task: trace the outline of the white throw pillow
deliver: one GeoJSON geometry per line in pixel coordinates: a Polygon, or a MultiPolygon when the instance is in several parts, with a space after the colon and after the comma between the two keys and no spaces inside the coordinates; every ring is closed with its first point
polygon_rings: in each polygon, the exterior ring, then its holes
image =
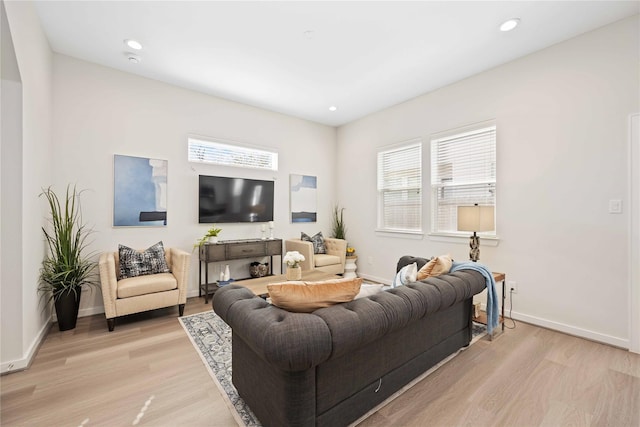
{"type": "Polygon", "coordinates": [[[382,291],[384,285],[382,284],[362,284],[359,292],[354,299],[357,299],[370,296],[382,291]]]}
{"type": "Polygon", "coordinates": [[[413,282],[417,280],[417,263],[413,263],[405,266],[398,272],[394,278],[392,285],[392,288],[395,288],[413,282]]]}

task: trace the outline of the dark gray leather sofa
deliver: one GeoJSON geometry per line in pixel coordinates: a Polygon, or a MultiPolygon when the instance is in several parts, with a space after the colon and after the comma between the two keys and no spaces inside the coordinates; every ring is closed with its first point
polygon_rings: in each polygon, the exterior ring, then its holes
{"type": "MultiPolygon", "coordinates": [[[[239,393],[264,426],[343,426],[356,420],[415,378],[454,352],[470,343],[472,297],[486,287],[481,273],[469,270],[461,271],[413,283],[350,302],[336,305],[307,314],[289,312],[269,304],[244,287],[229,285],[217,291],[213,300],[213,309],[232,329],[232,360],[233,382],[239,393]]],[[[427,260],[407,256],[400,259],[397,269],[409,263],[418,262],[419,269],[427,260]]]]}

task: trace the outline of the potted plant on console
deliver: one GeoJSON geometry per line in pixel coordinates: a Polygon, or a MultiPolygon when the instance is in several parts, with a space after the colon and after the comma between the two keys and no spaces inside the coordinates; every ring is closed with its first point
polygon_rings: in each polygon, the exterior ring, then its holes
{"type": "Polygon", "coordinates": [[[198,239],[195,246],[201,246],[206,243],[218,243],[218,236],[219,234],[222,230],[214,225],[205,233],[205,234],[202,238],[198,239]]]}
{"type": "Polygon", "coordinates": [[[50,211],[50,229],[42,227],[46,239],[48,252],[40,270],[40,283],[38,287],[39,293],[49,302],[53,299],[58,321],[59,330],[63,331],[75,328],[78,315],[82,285],[97,286],[98,282],[95,272],[96,263],[83,253],[86,248],[86,238],[90,232],[82,222],[80,207],[80,194],[75,187],[67,186],[66,195],[63,204],[51,187],[44,189],[42,193],[47,199],[50,211]]]}
{"type": "Polygon", "coordinates": [[[297,251],[289,251],[284,256],[283,260],[287,265],[286,276],[287,280],[300,280],[302,277],[300,262],[305,261],[305,257],[297,251]]]}

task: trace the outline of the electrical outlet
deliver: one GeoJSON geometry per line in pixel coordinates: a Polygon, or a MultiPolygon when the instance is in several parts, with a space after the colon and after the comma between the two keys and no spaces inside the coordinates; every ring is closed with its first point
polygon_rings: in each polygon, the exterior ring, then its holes
{"type": "Polygon", "coordinates": [[[507,281],[507,291],[515,294],[518,292],[517,283],[516,281],[507,281]]]}

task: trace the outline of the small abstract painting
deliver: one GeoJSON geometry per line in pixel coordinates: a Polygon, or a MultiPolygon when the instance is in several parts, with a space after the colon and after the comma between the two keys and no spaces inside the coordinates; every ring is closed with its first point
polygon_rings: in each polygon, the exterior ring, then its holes
{"type": "Polygon", "coordinates": [[[304,175],[290,174],[290,201],[291,223],[308,222],[316,222],[317,212],[317,177],[304,175]]]}
{"type": "Polygon", "coordinates": [[[114,203],[113,226],[167,226],[167,176],[168,160],[162,160],[121,155],[114,155],[114,203]]]}

